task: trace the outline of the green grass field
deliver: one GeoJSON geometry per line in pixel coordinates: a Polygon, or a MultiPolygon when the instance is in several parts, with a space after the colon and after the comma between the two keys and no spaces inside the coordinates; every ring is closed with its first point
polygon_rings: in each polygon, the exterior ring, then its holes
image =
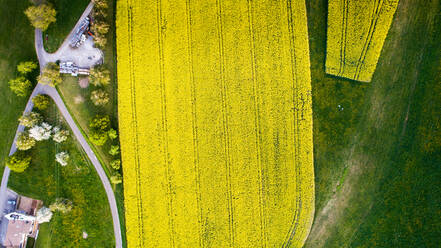
{"type": "Polygon", "coordinates": [[[436,247],[441,236],[440,217],[440,140],[439,128],[441,124],[439,117],[440,93],[440,35],[440,2],[436,0],[428,1],[402,0],[387,38],[371,86],[324,75],[324,66],[326,47],[326,25],[327,1],[323,0],[308,1],[308,17],[310,38],[312,73],[316,186],[316,216],[313,228],[305,247],[436,247]],[[430,140],[433,144],[429,151],[423,148],[430,140]],[[338,104],[345,108],[339,112],[338,104]]]}
{"type": "Polygon", "coordinates": [[[56,22],[51,24],[47,30],[43,33],[44,39],[44,45],[47,52],[51,53],[56,51],[61,45],[71,30],[75,25],[81,15],[91,0],[46,0],[54,7],[57,12],[56,18],[56,22]],[[47,34],[47,40],[45,39],[47,34]]]}

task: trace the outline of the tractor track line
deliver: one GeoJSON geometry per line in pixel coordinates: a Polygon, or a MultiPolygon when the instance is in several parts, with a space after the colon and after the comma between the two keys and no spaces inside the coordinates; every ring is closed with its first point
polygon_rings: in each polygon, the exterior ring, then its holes
{"type": "Polygon", "coordinates": [[[162,137],[164,148],[164,159],[165,173],[166,179],[168,186],[167,185],[168,207],[170,237],[171,247],[175,247],[175,235],[173,214],[173,198],[172,191],[171,172],[169,162],[168,137],[167,110],[167,102],[165,88],[164,62],[163,40],[162,33],[162,8],[161,10],[162,0],[157,0],[157,18],[158,40],[159,65],[160,71],[160,79],[162,114],[162,129],[163,127],[162,137]]]}
{"type": "Polygon", "coordinates": [[[252,77],[253,81],[255,116],[255,121],[256,149],[256,159],[258,164],[259,186],[259,201],[260,225],[261,247],[267,247],[267,242],[265,212],[265,198],[264,194],[263,171],[261,159],[261,141],[260,143],[261,136],[260,119],[259,96],[258,89],[259,87],[256,76],[256,69],[255,46],[255,36],[253,22],[254,24],[252,4],[251,0],[247,0],[249,29],[250,41],[250,51],[252,66],[252,77]]]}
{"type": "Polygon", "coordinates": [[[218,23],[217,26],[219,46],[220,60],[220,72],[222,87],[221,93],[222,95],[222,109],[224,128],[224,145],[226,159],[225,163],[226,169],[226,179],[227,187],[228,203],[229,221],[229,225],[230,247],[234,247],[235,232],[234,223],[234,207],[232,197],[231,173],[230,142],[228,122],[228,111],[227,107],[228,95],[228,91],[227,86],[225,80],[225,62],[224,49],[223,36],[222,13],[222,7],[221,0],[216,0],[217,12],[217,19],[218,23]]]}
{"type": "Polygon", "coordinates": [[[191,43],[192,35],[192,29],[191,25],[192,21],[191,16],[191,11],[190,0],[186,0],[186,6],[187,28],[187,34],[188,64],[189,62],[188,68],[190,75],[191,94],[192,110],[192,122],[193,140],[194,162],[194,166],[196,189],[196,196],[198,212],[198,216],[199,228],[198,227],[199,235],[199,246],[204,248],[204,243],[202,237],[202,229],[203,217],[201,203],[200,177],[199,160],[199,152],[197,119],[196,106],[196,86],[194,80],[193,56],[192,49],[192,41],[191,43]]]}

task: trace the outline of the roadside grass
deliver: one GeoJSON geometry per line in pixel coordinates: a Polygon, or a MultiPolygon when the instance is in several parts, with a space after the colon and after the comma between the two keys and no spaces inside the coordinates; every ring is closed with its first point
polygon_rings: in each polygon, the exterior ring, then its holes
{"type": "MultiPolygon", "coordinates": [[[[23,111],[28,97],[17,97],[9,88],[8,81],[17,76],[16,67],[19,62],[29,60],[37,62],[35,53],[33,40],[34,36],[33,30],[24,13],[29,4],[29,1],[18,1],[0,0],[0,5],[9,7],[0,8],[0,14],[1,18],[0,27],[0,115],[0,161],[3,162],[8,155],[18,124],[17,120],[23,111]]],[[[29,78],[35,78],[33,74],[29,78]]]]}
{"type": "MultiPolygon", "coordinates": [[[[58,197],[70,199],[73,203],[73,210],[66,214],[55,213],[50,223],[44,224],[40,232],[42,239],[37,238],[37,247],[94,247],[98,244],[102,244],[102,247],[110,247],[114,245],[113,228],[111,215],[104,189],[92,164],[88,161],[87,157],[71,133],[71,138],[64,143],[56,144],[52,141],[39,142],[32,152],[32,165],[23,173],[11,173],[8,186],[17,192],[21,194],[43,200],[45,207],[49,205],[58,197]],[[67,151],[71,157],[68,165],[64,167],[55,162],[55,154],[62,151],[67,151]],[[89,234],[87,239],[82,238],[83,231],[89,234]]],[[[60,117],[56,108],[52,106],[49,111],[44,112],[45,120],[52,125],[57,124],[68,130],[68,127],[60,117]]]]}
{"type": "Polygon", "coordinates": [[[56,51],[61,45],[74,26],[85,9],[90,2],[90,0],[47,0],[48,3],[52,4],[57,12],[56,18],[56,22],[51,24],[47,30],[43,34],[44,42],[44,46],[47,52],[52,53],[56,51]],[[45,39],[47,34],[47,40],[45,39]]]}
{"type": "Polygon", "coordinates": [[[315,68],[324,66],[326,47],[326,21],[327,1],[323,0],[308,1],[312,67],[314,111],[314,129],[316,184],[316,216],[311,233],[304,247],[435,247],[440,243],[441,229],[439,222],[441,213],[440,174],[440,144],[441,136],[437,130],[441,125],[439,109],[441,99],[434,97],[440,95],[440,67],[441,58],[440,35],[440,1],[419,2],[414,0],[401,0],[371,84],[367,84],[344,81],[325,75],[323,79],[315,68]],[[339,120],[330,117],[328,110],[334,108],[326,103],[341,99],[352,104],[348,118],[339,120]],[[335,95],[325,95],[336,91],[337,86],[343,88],[347,85],[352,85],[352,90],[335,95]],[[422,150],[429,140],[439,144],[433,146],[430,152],[422,150]],[[341,189],[336,191],[339,180],[341,189]]]}

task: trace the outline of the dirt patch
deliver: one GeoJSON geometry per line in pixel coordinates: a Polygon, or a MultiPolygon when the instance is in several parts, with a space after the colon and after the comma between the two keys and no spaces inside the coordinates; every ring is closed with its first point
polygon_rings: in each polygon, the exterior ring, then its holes
{"type": "Polygon", "coordinates": [[[82,88],[87,88],[89,85],[89,78],[87,77],[83,77],[79,78],[79,86],[82,88]]]}

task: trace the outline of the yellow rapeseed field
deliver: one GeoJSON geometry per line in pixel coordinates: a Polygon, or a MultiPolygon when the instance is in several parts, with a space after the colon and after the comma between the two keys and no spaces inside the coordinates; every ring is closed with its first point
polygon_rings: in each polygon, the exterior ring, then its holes
{"type": "Polygon", "coordinates": [[[399,0],[368,0],[358,1],[340,0],[330,0],[328,7],[327,53],[326,64],[326,73],[364,82],[370,82],[375,69],[385,40],[398,4],[399,0]]]}
{"type": "Polygon", "coordinates": [[[311,93],[309,52],[305,0],[286,1],[206,0],[202,1],[180,0],[117,0],[117,32],[119,115],[124,178],[127,239],[130,247],[301,247],[309,232],[314,213],[314,191],[311,93]]]}

